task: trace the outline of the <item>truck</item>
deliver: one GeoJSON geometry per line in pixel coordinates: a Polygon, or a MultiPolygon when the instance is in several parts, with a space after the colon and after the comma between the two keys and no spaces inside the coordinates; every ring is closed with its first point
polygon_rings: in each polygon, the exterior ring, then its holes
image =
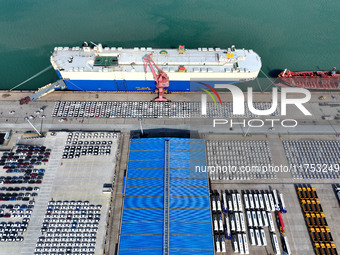
{"type": "Polygon", "coordinates": [[[233,213],[232,215],[231,213],[230,218],[231,231],[234,232],[236,231],[235,224],[235,219],[233,213]]]}
{"type": "Polygon", "coordinates": [[[214,219],[214,231],[217,232],[219,231],[219,228],[217,218],[215,214],[214,219]]]}
{"type": "Polygon", "coordinates": [[[238,208],[236,196],[235,194],[232,194],[233,207],[234,211],[238,211],[238,208]]]}
{"type": "Polygon", "coordinates": [[[273,190],[274,200],[275,209],[276,211],[280,211],[279,202],[276,190],[273,190]]]}
{"type": "Polygon", "coordinates": [[[244,254],[243,241],[242,234],[238,234],[238,238],[239,250],[240,254],[244,254]]]}
{"type": "Polygon", "coordinates": [[[216,203],[215,198],[213,195],[211,199],[212,201],[212,211],[215,212],[216,212],[216,203]]]}
{"type": "Polygon", "coordinates": [[[265,209],[264,200],[262,194],[258,194],[259,201],[260,205],[260,209],[264,210],[265,209]]]}
{"type": "Polygon", "coordinates": [[[269,193],[268,195],[270,204],[271,206],[271,211],[275,211],[275,207],[274,200],[272,194],[269,193]]]}
{"type": "Polygon", "coordinates": [[[261,229],[260,232],[261,237],[263,246],[267,246],[267,241],[264,229],[261,229]]]}
{"type": "Polygon", "coordinates": [[[222,232],[223,232],[224,229],[222,217],[220,214],[219,221],[219,231],[222,232]]]}
{"type": "Polygon", "coordinates": [[[268,195],[266,193],[263,195],[265,203],[266,211],[271,211],[271,207],[269,201],[268,195]]]}
{"type": "Polygon", "coordinates": [[[243,212],[241,212],[239,213],[241,226],[241,231],[244,232],[246,231],[245,223],[244,216],[243,212]]]}
{"type": "Polygon", "coordinates": [[[244,252],[245,254],[249,254],[249,247],[248,243],[247,236],[246,234],[243,234],[243,240],[244,248],[244,252]]]}
{"type": "Polygon", "coordinates": [[[264,227],[263,226],[262,216],[260,211],[255,212],[257,213],[258,226],[260,227],[264,227]]]}
{"type": "Polygon", "coordinates": [[[237,253],[239,252],[237,239],[236,236],[237,235],[233,235],[232,239],[233,241],[234,252],[237,253]]]}
{"type": "Polygon", "coordinates": [[[259,229],[255,229],[255,235],[257,243],[257,246],[262,246],[262,244],[260,234],[259,229]]]}
{"type": "Polygon", "coordinates": [[[230,196],[228,196],[228,205],[229,211],[233,212],[231,211],[233,211],[232,200],[230,196]]]}
{"type": "Polygon", "coordinates": [[[241,232],[241,228],[240,224],[239,213],[235,213],[235,218],[236,226],[236,230],[237,232],[241,232]]]}
{"type": "Polygon", "coordinates": [[[269,225],[269,230],[270,232],[274,232],[275,234],[275,229],[274,222],[272,217],[271,212],[269,212],[267,213],[268,217],[269,225]]]}
{"type": "Polygon", "coordinates": [[[250,208],[253,209],[255,208],[253,197],[253,195],[251,194],[248,195],[249,198],[250,208]]]}
{"type": "Polygon", "coordinates": [[[284,194],[280,193],[281,211],[283,213],[287,213],[287,212],[284,200],[283,195],[284,194]]]}
{"type": "Polygon", "coordinates": [[[271,239],[274,252],[275,255],[281,255],[281,253],[278,241],[276,234],[271,234],[271,239]]]}
{"type": "Polygon", "coordinates": [[[259,200],[258,196],[259,195],[255,194],[252,196],[254,197],[255,207],[256,209],[260,209],[259,200]]]}
{"type": "Polygon", "coordinates": [[[216,252],[221,252],[221,250],[219,238],[218,236],[215,236],[215,244],[216,252]]]}
{"type": "Polygon", "coordinates": [[[223,205],[224,213],[228,213],[227,201],[226,194],[224,191],[222,194],[223,201],[223,205]]]}
{"type": "Polygon", "coordinates": [[[244,201],[244,205],[246,210],[249,210],[249,203],[248,194],[244,193],[243,195],[244,201]]]}
{"type": "Polygon", "coordinates": [[[249,230],[250,242],[252,246],[255,246],[256,244],[254,230],[251,228],[249,228],[249,230]]]}
{"type": "Polygon", "coordinates": [[[238,204],[238,209],[239,211],[243,211],[243,207],[240,194],[238,193],[237,192],[236,196],[238,204]]]}
{"type": "Polygon", "coordinates": [[[222,252],[226,252],[226,245],[225,241],[223,237],[221,237],[221,250],[222,252]]]}
{"type": "Polygon", "coordinates": [[[217,211],[222,212],[221,203],[219,196],[218,194],[217,197],[217,203],[216,201],[217,205],[217,211]]]}
{"type": "Polygon", "coordinates": [[[338,200],[340,203],[340,187],[336,186],[338,187],[335,187],[335,191],[337,195],[338,200]]]}
{"type": "Polygon", "coordinates": [[[246,211],[247,217],[248,227],[253,227],[253,225],[251,213],[250,211],[246,211]]]}
{"type": "Polygon", "coordinates": [[[263,225],[266,227],[270,226],[269,225],[267,215],[268,214],[264,211],[262,211],[262,213],[263,225]]]}
{"type": "Polygon", "coordinates": [[[231,232],[230,227],[229,218],[227,215],[225,218],[225,230],[226,238],[227,240],[231,240],[231,232]]]}
{"type": "Polygon", "coordinates": [[[255,211],[251,211],[252,215],[253,224],[253,228],[254,226],[255,228],[259,226],[258,225],[257,216],[255,211]]]}
{"type": "Polygon", "coordinates": [[[289,255],[291,255],[291,251],[287,236],[286,235],[282,237],[283,241],[283,250],[289,255]]]}

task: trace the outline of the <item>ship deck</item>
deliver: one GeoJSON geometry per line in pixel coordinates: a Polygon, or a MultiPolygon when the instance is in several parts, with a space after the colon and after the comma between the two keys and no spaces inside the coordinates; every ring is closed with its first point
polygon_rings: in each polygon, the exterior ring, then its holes
{"type": "Polygon", "coordinates": [[[261,58],[252,50],[237,49],[233,51],[217,48],[209,48],[189,49],[181,54],[175,49],[165,49],[139,48],[129,49],[105,48],[99,52],[92,50],[89,52],[85,52],[81,49],[77,48],[59,47],[52,55],[51,60],[58,68],[67,71],[99,72],[104,71],[144,72],[144,67],[143,58],[150,53],[154,62],[162,69],[167,72],[173,72],[178,71],[179,66],[186,66],[186,72],[226,72],[238,69],[248,72],[258,72],[261,67],[261,58]],[[105,58],[109,61],[95,61],[96,58],[105,58]],[[116,57],[119,62],[112,63],[110,61],[116,57]],[[165,50],[166,54],[163,53],[165,50]]]}

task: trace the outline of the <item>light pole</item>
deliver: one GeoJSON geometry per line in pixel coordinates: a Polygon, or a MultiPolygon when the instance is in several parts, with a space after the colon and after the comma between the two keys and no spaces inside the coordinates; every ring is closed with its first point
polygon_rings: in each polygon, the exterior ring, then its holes
{"type": "Polygon", "coordinates": [[[142,136],[144,135],[142,124],[143,117],[142,119],[142,117],[138,117],[139,125],[140,123],[140,128],[142,136]]]}
{"type": "Polygon", "coordinates": [[[41,136],[41,134],[30,121],[29,119],[30,118],[26,116],[24,119],[29,123],[39,136],[41,136]]]}

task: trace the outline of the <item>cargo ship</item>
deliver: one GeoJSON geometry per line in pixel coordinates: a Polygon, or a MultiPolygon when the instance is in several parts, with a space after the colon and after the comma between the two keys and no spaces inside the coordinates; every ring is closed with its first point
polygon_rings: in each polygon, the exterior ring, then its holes
{"type": "Polygon", "coordinates": [[[327,90],[340,90],[340,72],[334,68],[330,71],[317,71],[297,72],[293,72],[286,69],[278,75],[278,81],[276,84],[277,86],[286,87],[296,87],[305,88],[311,90],[320,90],[318,91],[327,90]]]}
{"type": "Polygon", "coordinates": [[[182,44],[176,49],[154,49],[150,47],[139,47],[132,48],[112,47],[104,47],[100,44],[89,44],[85,42],[81,47],[55,47],[50,60],[59,78],[65,82],[68,90],[97,91],[155,91],[156,87],[153,71],[145,61],[146,56],[150,56],[158,71],[166,73],[169,79],[168,91],[191,91],[192,80],[199,81],[212,82],[215,88],[223,87],[223,84],[235,84],[255,79],[258,75],[261,68],[261,58],[253,50],[237,49],[233,46],[227,49],[215,48],[186,49],[182,44]]]}

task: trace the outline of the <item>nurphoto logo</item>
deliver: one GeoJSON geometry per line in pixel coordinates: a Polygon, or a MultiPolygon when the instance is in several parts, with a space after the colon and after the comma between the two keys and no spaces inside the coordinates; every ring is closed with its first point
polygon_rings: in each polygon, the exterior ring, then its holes
{"type": "MultiPolygon", "coordinates": [[[[309,90],[302,88],[281,88],[281,104],[278,108],[278,89],[273,87],[272,94],[272,103],[269,109],[260,110],[255,108],[253,104],[253,89],[249,86],[247,89],[247,105],[250,112],[255,115],[260,116],[271,116],[279,107],[280,109],[281,116],[287,116],[287,105],[294,105],[306,116],[310,116],[312,115],[303,104],[308,102],[311,98],[311,94],[309,90]],[[286,98],[289,93],[300,94],[304,96],[300,98],[286,98]]],[[[223,84],[223,87],[228,89],[232,95],[232,115],[245,115],[245,96],[242,90],[238,86],[227,84],[223,84]]],[[[207,115],[207,94],[211,97],[217,107],[217,103],[212,93],[208,90],[204,88],[200,88],[206,93],[201,95],[201,115],[207,115]]],[[[249,127],[262,127],[267,121],[273,127],[275,122],[280,121],[279,119],[251,119],[247,121],[249,127]]],[[[294,119],[285,119],[280,122],[283,127],[295,127],[299,123],[294,119]]],[[[213,126],[230,124],[232,128],[233,121],[226,119],[214,119],[213,126]]],[[[218,93],[212,86],[202,83],[200,83],[210,89],[216,96],[222,107],[222,101],[221,97],[218,93]]],[[[244,120],[233,124],[242,124],[245,128],[246,124],[246,120],[244,120]]]]}

